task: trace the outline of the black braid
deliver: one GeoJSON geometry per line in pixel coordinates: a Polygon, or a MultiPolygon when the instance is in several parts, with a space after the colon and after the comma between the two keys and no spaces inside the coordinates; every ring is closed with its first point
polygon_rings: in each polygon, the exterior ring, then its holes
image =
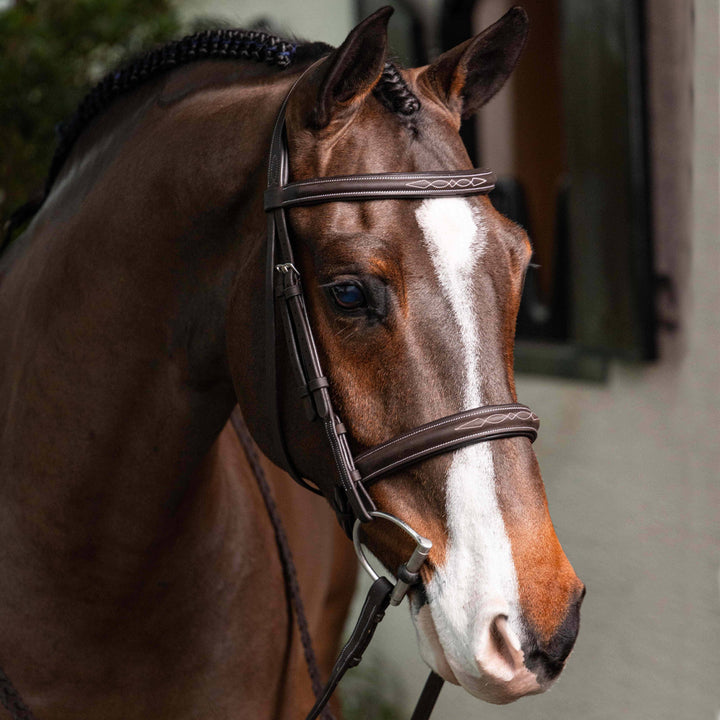
{"type": "MultiPolygon", "coordinates": [[[[72,117],[59,127],[59,142],[52,160],[45,188],[46,196],[77,139],[88,124],[118,97],[134,89],[148,80],[176,67],[204,59],[250,59],[284,68],[290,64],[298,53],[299,44],[262,32],[227,29],[196,33],[152,51],[121,68],[106,75],[83,99],[72,117]]],[[[302,45],[303,55],[317,56],[331,48],[321,43],[302,45]]]]}
{"type": "MultiPolygon", "coordinates": [[[[203,59],[250,59],[284,68],[291,64],[301,50],[304,57],[315,58],[333,48],[323,43],[298,44],[264,32],[228,29],[201,32],[170,43],[145,55],[122,68],[108,74],[84,97],[73,116],[58,128],[59,142],[52,160],[45,188],[46,197],[74,144],[87,125],[117,98],[162,73],[179,66],[203,59]]],[[[393,63],[387,62],[373,94],[391,111],[409,120],[420,110],[420,102],[411,91],[393,63]]]]}
{"type": "Polygon", "coordinates": [[[373,92],[377,99],[392,112],[401,116],[407,123],[411,123],[421,106],[418,98],[414,95],[401,75],[398,69],[393,63],[388,61],[385,66],[380,79],[373,92]]]}

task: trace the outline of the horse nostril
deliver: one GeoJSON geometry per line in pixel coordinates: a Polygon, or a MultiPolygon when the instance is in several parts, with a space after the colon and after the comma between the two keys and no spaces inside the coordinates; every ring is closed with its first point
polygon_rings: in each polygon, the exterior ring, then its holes
{"type": "Polygon", "coordinates": [[[522,663],[521,644],[517,636],[509,626],[507,615],[502,614],[497,616],[492,623],[490,633],[498,655],[502,657],[510,668],[517,669],[522,663]]]}
{"type": "Polygon", "coordinates": [[[481,650],[475,658],[482,675],[503,683],[507,683],[513,680],[524,667],[520,640],[510,626],[506,614],[499,614],[492,620],[487,628],[489,632],[488,642],[483,645],[481,650]]]}

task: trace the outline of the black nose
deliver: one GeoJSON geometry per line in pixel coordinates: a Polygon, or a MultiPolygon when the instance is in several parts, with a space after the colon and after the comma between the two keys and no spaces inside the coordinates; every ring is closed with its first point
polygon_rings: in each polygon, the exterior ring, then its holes
{"type": "Polygon", "coordinates": [[[526,666],[535,673],[540,683],[551,681],[557,677],[563,669],[565,661],[573,648],[579,630],[580,620],[580,607],[587,591],[583,586],[570,604],[565,617],[553,636],[546,642],[536,641],[526,654],[526,666]]]}

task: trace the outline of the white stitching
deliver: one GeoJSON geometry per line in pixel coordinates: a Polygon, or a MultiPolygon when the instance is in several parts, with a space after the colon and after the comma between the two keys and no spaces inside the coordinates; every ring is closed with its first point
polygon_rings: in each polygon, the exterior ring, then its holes
{"type": "Polygon", "coordinates": [[[460,188],[462,189],[469,188],[474,188],[478,187],[478,183],[487,184],[488,182],[487,178],[483,176],[473,176],[467,177],[453,176],[445,178],[438,177],[432,178],[420,178],[413,182],[408,182],[407,185],[414,188],[423,189],[442,189],[440,190],[460,188]]]}
{"type": "MultiPolygon", "coordinates": [[[[467,436],[465,436],[432,446],[427,447],[417,452],[399,459],[374,471],[366,476],[362,476],[362,481],[365,482],[381,474],[385,474],[389,471],[398,466],[412,462],[415,458],[422,457],[448,446],[457,445],[489,435],[498,434],[496,428],[467,436]]],[[[512,428],[508,428],[506,432],[513,432],[515,436],[524,436],[517,431],[525,431],[537,435],[537,430],[532,426],[517,426],[512,428]]]]}
{"type": "Polygon", "coordinates": [[[486,425],[498,425],[506,421],[512,421],[519,420],[526,421],[531,420],[536,417],[532,411],[517,410],[517,412],[495,413],[486,418],[480,417],[471,419],[456,428],[459,431],[482,427],[486,425]],[[482,423],[476,425],[474,423],[482,423]]]}
{"type": "Polygon", "coordinates": [[[514,410],[521,411],[529,411],[534,419],[540,419],[528,407],[518,403],[514,404],[510,404],[497,406],[486,406],[469,410],[454,416],[439,419],[421,427],[407,432],[385,442],[361,454],[356,459],[357,463],[369,457],[376,452],[383,450],[395,444],[406,440],[420,433],[424,433],[430,430],[459,421],[461,414],[463,420],[476,419],[485,414],[498,414],[504,412],[508,413],[514,410]]]}
{"type": "Polygon", "coordinates": [[[490,192],[494,189],[495,185],[488,185],[481,187],[471,187],[440,190],[433,188],[423,189],[405,189],[401,188],[388,190],[365,190],[343,191],[306,195],[282,200],[277,204],[269,207],[269,209],[276,207],[288,207],[301,204],[309,204],[314,200],[329,198],[351,198],[362,199],[367,197],[387,195],[397,197],[407,196],[412,197],[442,197],[439,193],[446,192],[451,195],[476,194],[485,194],[490,192]]]}
{"type": "Polygon", "coordinates": [[[433,175],[419,172],[413,173],[374,174],[342,176],[296,181],[281,187],[282,190],[289,188],[299,188],[309,185],[334,183],[350,181],[389,181],[396,180],[400,181],[434,180],[470,179],[479,178],[483,179],[494,174],[492,170],[482,169],[481,170],[464,172],[448,171],[446,175],[433,175]]]}

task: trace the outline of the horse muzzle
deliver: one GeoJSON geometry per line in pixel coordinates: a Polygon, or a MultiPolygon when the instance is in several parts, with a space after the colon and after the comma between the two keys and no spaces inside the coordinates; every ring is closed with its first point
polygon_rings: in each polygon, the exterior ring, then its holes
{"type": "Polygon", "coordinates": [[[577,600],[573,601],[567,615],[554,636],[547,642],[538,641],[532,632],[525,632],[522,640],[509,624],[507,610],[498,603],[496,608],[486,610],[474,625],[473,632],[467,637],[454,633],[446,624],[441,641],[429,604],[414,598],[413,613],[421,654],[428,665],[445,680],[461,686],[473,696],[493,704],[507,704],[527,695],[538,694],[548,690],[559,676],[572,649],[579,629],[579,608],[584,596],[584,587],[577,600]]]}

